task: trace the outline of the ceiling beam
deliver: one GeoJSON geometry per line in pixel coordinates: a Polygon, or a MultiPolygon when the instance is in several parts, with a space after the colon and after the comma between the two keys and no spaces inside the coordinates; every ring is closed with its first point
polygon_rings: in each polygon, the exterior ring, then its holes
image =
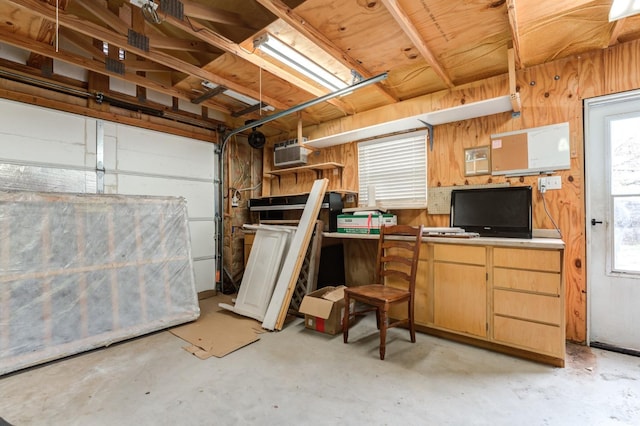
{"type": "MultiPolygon", "coordinates": [[[[101,61],[104,57],[104,52],[93,44],[91,39],[86,38],[71,30],[65,28],[61,28],[60,33],[61,37],[96,60],[101,61]]],[[[126,55],[124,62],[126,71],[131,72],[141,71],[164,72],[168,73],[172,72],[172,69],[160,64],[151,61],[143,60],[137,60],[134,56],[136,55],[126,55]]]]}
{"type": "Polygon", "coordinates": [[[454,87],[455,85],[450,77],[429,48],[413,23],[404,11],[398,4],[397,0],[382,0],[382,2],[403,31],[406,34],[425,60],[427,61],[434,71],[446,84],[450,88],[454,87]]]}
{"type": "MultiPolygon", "coordinates": [[[[258,3],[303,35],[327,53],[347,67],[356,71],[365,79],[373,76],[367,69],[345,52],[338,47],[324,35],[293,10],[280,0],[257,0],[258,3]]],[[[374,87],[391,102],[398,102],[399,99],[393,96],[378,83],[374,87]]]]}
{"type": "MultiPolygon", "coordinates": [[[[149,46],[155,48],[182,51],[189,51],[198,52],[207,51],[213,53],[220,53],[213,50],[210,45],[197,40],[184,40],[158,35],[153,35],[145,34],[149,39],[149,46]]],[[[96,5],[94,0],[74,0],[74,4],[78,5],[104,22],[115,31],[122,35],[128,35],[128,31],[131,27],[119,17],[113,13],[107,8],[96,5]]],[[[141,13],[139,9],[133,8],[131,13],[141,13]]]]}
{"type": "Polygon", "coordinates": [[[243,20],[241,15],[210,6],[206,6],[191,0],[182,0],[184,7],[184,14],[191,17],[204,20],[227,25],[246,27],[253,29],[256,29],[249,25],[243,20]]]}
{"type": "MultiPolygon", "coordinates": [[[[48,44],[35,42],[31,39],[0,29],[0,36],[5,43],[20,48],[39,54],[101,74],[117,78],[174,97],[189,100],[193,97],[191,93],[187,93],[173,88],[170,88],[146,78],[126,71],[124,75],[112,72],[106,70],[104,62],[76,55],[60,50],[56,51],[54,47],[48,44]]],[[[206,105],[210,108],[213,108],[227,114],[231,114],[230,110],[219,105],[206,105]]]]}
{"type": "MultiPolygon", "coordinates": [[[[82,19],[76,16],[60,11],[58,18],[59,24],[87,36],[101,40],[129,51],[139,56],[159,63],[180,72],[223,86],[256,99],[260,99],[261,95],[258,91],[247,88],[242,85],[183,61],[163,52],[150,48],[149,52],[129,45],[126,37],[105,28],[82,19]]],[[[4,0],[49,20],[56,21],[56,16],[54,8],[37,0],[4,0]]],[[[262,95],[262,99],[276,108],[287,109],[288,105],[276,99],[262,95]]]]}
{"type": "MultiPolygon", "coordinates": [[[[237,44],[227,39],[206,27],[196,28],[185,22],[177,19],[171,16],[166,16],[166,22],[210,44],[249,62],[307,92],[317,96],[323,96],[327,94],[327,89],[314,85],[302,79],[256,54],[247,51],[237,44]]],[[[349,114],[355,114],[355,109],[338,99],[332,99],[328,101],[343,112],[349,114]]],[[[263,100],[267,103],[279,109],[288,109],[282,108],[263,96],[263,100]]],[[[258,100],[260,96],[250,96],[258,100]]],[[[242,92],[231,87],[227,86],[235,91],[242,92]]]]}
{"type": "Polygon", "coordinates": [[[610,47],[615,45],[618,44],[618,39],[624,27],[625,22],[626,18],[616,20],[612,25],[611,28],[611,34],[608,46],[610,47]]]}
{"type": "Polygon", "coordinates": [[[523,63],[520,50],[520,36],[518,28],[518,24],[516,10],[516,0],[506,0],[510,29],[512,37],[512,42],[514,54],[514,63],[516,69],[523,69],[523,63]]]}

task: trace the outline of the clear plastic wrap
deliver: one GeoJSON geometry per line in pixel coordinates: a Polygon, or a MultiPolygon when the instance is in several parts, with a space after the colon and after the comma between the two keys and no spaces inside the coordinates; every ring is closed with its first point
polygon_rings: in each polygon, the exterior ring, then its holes
{"type": "Polygon", "coordinates": [[[181,198],[22,192],[0,192],[0,375],[9,372],[197,319],[199,312],[194,278],[185,200],[181,198]]]}

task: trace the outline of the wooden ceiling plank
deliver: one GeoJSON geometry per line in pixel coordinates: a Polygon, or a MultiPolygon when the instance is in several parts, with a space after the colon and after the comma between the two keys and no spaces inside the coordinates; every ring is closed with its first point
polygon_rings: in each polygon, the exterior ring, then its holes
{"type": "MultiPolygon", "coordinates": [[[[257,0],[259,4],[284,21],[319,47],[348,68],[355,70],[365,79],[373,76],[373,74],[345,52],[338,47],[319,31],[280,0],[257,0]]],[[[397,102],[399,99],[391,94],[378,83],[374,87],[391,102],[397,102]]]]}
{"type": "MultiPolygon", "coordinates": [[[[53,46],[43,43],[36,43],[31,39],[0,29],[0,36],[5,43],[27,50],[71,64],[97,73],[102,75],[106,75],[130,82],[158,92],[190,101],[193,96],[192,95],[161,84],[136,74],[127,72],[123,75],[107,71],[105,68],[104,62],[72,54],[62,50],[56,51],[53,46]]],[[[216,109],[224,113],[231,114],[230,110],[220,105],[207,103],[208,107],[216,109]]]]}
{"type": "Polygon", "coordinates": [[[512,37],[514,60],[514,64],[517,69],[522,69],[523,63],[521,56],[520,47],[520,36],[518,28],[518,24],[516,10],[516,0],[507,0],[507,8],[509,20],[510,29],[512,37]]]}
{"type": "MultiPolygon", "coordinates": [[[[326,90],[309,83],[306,81],[253,53],[247,52],[239,45],[225,38],[206,27],[198,28],[193,28],[187,23],[170,16],[166,16],[167,21],[178,28],[206,42],[227,52],[235,55],[292,84],[307,92],[317,96],[322,96],[327,94],[326,90]]],[[[355,114],[355,109],[338,99],[332,99],[327,101],[335,106],[343,112],[349,114],[355,114]]],[[[280,109],[287,109],[288,107],[283,108],[267,100],[263,94],[262,98],[269,104],[280,109]]],[[[260,97],[251,96],[256,99],[260,97]]]]}
{"type": "Polygon", "coordinates": [[[428,47],[416,28],[407,15],[398,4],[396,0],[382,0],[382,2],[404,32],[412,42],[423,57],[429,64],[437,75],[446,83],[449,88],[455,87],[455,85],[448,74],[428,47]]]}
{"type": "MultiPolygon", "coordinates": [[[[196,66],[178,59],[168,54],[151,49],[147,52],[129,45],[125,36],[113,32],[105,28],[83,20],[67,13],[59,13],[58,18],[59,24],[90,37],[96,38],[127,50],[147,59],[157,62],[173,69],[223,86],[256,99],[260,98],[277,109],[288,109],[288,105],[274,98],[262,95],[258,92],[242,85],[202,69],[196,66]]],[[[51,7],[36,0],[4,0],[49,20],[56,20],[55,12],[51,7]]]]}

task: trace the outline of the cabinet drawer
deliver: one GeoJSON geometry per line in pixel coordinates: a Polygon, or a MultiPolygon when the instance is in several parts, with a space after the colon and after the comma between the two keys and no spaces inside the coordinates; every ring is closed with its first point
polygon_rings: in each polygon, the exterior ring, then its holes
{"type": "Polygon", "coordinates": [[[527,269],[557,272],[561,272],[561,251],[555,250],[541,250],[527,249],[505,248],[494,248],[493,253],[493,260],[494,266],[500,266],[512,268],[527,269]]]}
{"type": "Polygon", "coordinates": [[[521,270],[516,270],[500,268],[497,267],[493,269],[493,283],[494,287],[501,287],[520,290],[544,293],[548,294],[559,295],[561,287],[561,278],[559,273],[549,272],[544,272],[521,270]]]}
{"type": "Polygon", "coordinates": [[[469,264],[482,265],[486,265],[486,249],[483,247],[475,247],[458,245],[440,244],[436,244],[434,247],[434,261],[444,261],[469,264]]]}
{"type": "Polygon", "coordinates": [[[504,290],[494,290],[494,313],[499,314],[558,325],[562,323],[562,316],[560,298],[558,297],[504,290]]]}
{"type": "Polygon", "coordinates": [[[564,359],[565,351],[565,343],[563,330],[558,326],[545,325],[511,318],[507,318],[496,315],[494,318],[494,324],[493,335],[496,342],[520,347],[564,359]]]}

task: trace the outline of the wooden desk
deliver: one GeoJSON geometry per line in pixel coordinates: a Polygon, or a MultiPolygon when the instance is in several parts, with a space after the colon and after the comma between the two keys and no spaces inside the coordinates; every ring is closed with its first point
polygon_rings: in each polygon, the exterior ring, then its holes
{"type": "MultiPolygon", "coordinates": [[[[415,302],[415,318],[418,329],[431,334],[558,366],[564,366],[565,352],[565,295],[563,271],[564,242],[558,239],[462,238],[424,237],[421,252],[415,302]]],[[[345,271],[348,285],[360,285],[372,281],[378,235],[324,233],[325,238],[341,239],[345,247],[345,271]]],[[[393,317],[402,318],[403,312],[395,312],[393,317]]]]}

